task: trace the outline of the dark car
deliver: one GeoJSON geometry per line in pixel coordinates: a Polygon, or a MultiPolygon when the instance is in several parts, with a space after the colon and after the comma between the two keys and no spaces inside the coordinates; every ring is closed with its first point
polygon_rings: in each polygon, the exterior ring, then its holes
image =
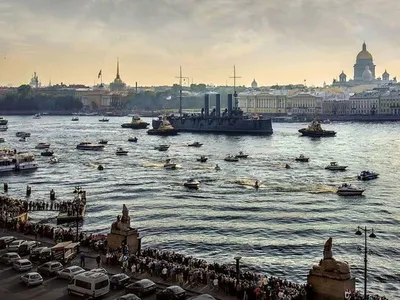
{"type": "Polygon", "coordinates": [[[51,262],[47,262],[41,265],[37,268],[37,272],[41,274],[42,275],[50,276],[53,275],[57,275],[58,273],[58,271],[60,271],[64,268],[62,264],[60,262],[54,261],[49,261],[51,262]]]}
{"type": "Polygon", "coordinates": [[[15,240],[17,239],[13,236],[3,236],[5,237],[0,237],[0,249],[3,249],[7,248],[8,245],[15,240]]]}
{"type": "Polygon", "coordinates": [[[162,291],[158,292],[156,296],[156,299],[159,300],[182,300],[186,299],[186,291],[179,286],[175,286],[177,285],[168,287],[162,291]]]}
{"type": "Polygon", "coordinates": [[[202,294],[200,295],[194,296],[189,298],[188,300],[217,300],[214,297],[208,294],[202,294]]]}
{"type": "Polygon", "coordinates": [[[148,279],[142,279],[142,280],[132,283],[125,287],[126,294],[127,293],[132,293],[138,295],[140,298],[144,295],[153,294],[156,290],[156,284],[152,281],[148,279]]]}
{"type": "Polygon", "coordinates": [[[142,300],[139,297],[134,294],[127,294],[122,296],[121,296],[115,300],[142,300]]]}
{"type": "Polygon", "coordinates": [[[41,242],[33,241],[27,241],[25,242],[19,246],[18,250],[18,254],[22,255],[26,255],[30,254],[32,250],[41,245],[41,242]]]}
{"type": "Polygon", "coordinates": [[[123,273],[121,273],[119,274],[113,275],[110,280],[110,288],[113,289],[118,289],[123,288],[130,283],[130,277],[127,275],[123,273]]]}
{"type": "Polygon", "coordinates": [[[29,256],[29,260],[34,261],[40,260],[39,259],[41,254],[44,249],[50,249],[47,247],[37,247],[33,249],[32,249],[30,254],[29,256]]]}

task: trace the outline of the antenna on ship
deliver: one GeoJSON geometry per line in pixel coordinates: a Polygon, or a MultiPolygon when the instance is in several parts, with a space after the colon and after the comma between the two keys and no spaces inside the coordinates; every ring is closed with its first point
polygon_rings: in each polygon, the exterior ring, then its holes
{"type": "Polygon", "coordinates": [[[182,68],[180,65],[180,73],[179,77],[175,77],[179,79],[179,101],[180,99],[179,104],[179,113],[181,117],[182,115],[182,80],[185,79],[189,79],[189,77],[183,77],[182,74],[182,68]]]}
{"type": "Polygon", "coordinates": [[[239,107],[238,106],[238,99],[236,89],[236,79],[242,78],[240,76],[236,76],[236,69],[234,64],[233,68],[234,70],[233,77],[229,77],[234,79],[234,94],[235,104],[235,108],[239,107]]]}

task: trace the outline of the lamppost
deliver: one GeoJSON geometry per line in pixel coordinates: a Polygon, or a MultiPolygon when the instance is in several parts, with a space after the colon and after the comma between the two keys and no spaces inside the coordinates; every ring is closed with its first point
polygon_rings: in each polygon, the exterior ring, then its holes
{"type": "Polygon", "coordinates": [[[367,233],[370,232],[371,232],[369,235],[370,238],[376,238],[376,236],[373,228],[369,229],[368,230],[366,226],[363,228],[359,226],[358,226],[357,230],[355,234],[360,236],[364,233],[361,232],[364,232],[365,241],[364,248],[364,300],[367,300],[367,257],[368,253],[367,242],[367,233]]]}
{"type": "Polygon", "coordinates": [[[237,283],[235,284],[239,284],[240,276],[240,262],[239,264],[241,257],[239,256],[238,256],[234,257],[234,258],[236,262],[236,267],[237,279],[237,283]]]}

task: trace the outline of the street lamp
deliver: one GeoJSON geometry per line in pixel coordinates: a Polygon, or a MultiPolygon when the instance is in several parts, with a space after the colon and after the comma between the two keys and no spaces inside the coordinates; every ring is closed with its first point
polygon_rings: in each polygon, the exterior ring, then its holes
{"type": "Polygon", "coordinates": [[[240,276],[240,265],[239,263],[241,258],[240,256],[237,256],[233,258],[236,260],[236,267],[237,279],[237,283],[235,284],[239,284],[240,276]]]}
{"type": "Polygon", "coordinates": [[[365,240],[364,249],[364,300],[367,300],[367,257],[368,253],[367,244],[367,233],[370,232],[371,232],[369,235],[370,238],[376,238],[376,236],[373,228],[369,229],[368,230],[366,226],[363,228],[359,226],[358,226],[357,230],[355,234],[359,236],[363,235],[362,234],[363,231],[364,233],[365,240]]]}

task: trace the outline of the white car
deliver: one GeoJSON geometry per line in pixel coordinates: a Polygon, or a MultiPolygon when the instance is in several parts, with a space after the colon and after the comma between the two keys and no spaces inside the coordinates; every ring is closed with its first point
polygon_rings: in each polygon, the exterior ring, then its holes
{"type": "Polygon", "coordinates": [[[21,259],[21,258],[17,253],[13,252],[9,252],[5,254],[3,254],[0,258],[0,262],[1,262],[7,265],[12,265],[14,261],[21,259]]]}
{"type": "Polygon", "coordinates": [[[82,268],[78,266],[70,266],[59,271],[57,275],[58,278],[61,278],[70,280],[76,275],[84,272],[86,271],[82,268]]]}
{"type": "Polygon", "coordinates": [[[33,266],[31,262],[27,259],[21,259],[14,261],[12,268],[17,271],[29,271],[33,266]]]}
{"type": "Polygon", "coordinates": [[[8,246],[8,251],[11,252],[18,252],[20,246],[26,242],[26,240],[15,240],[11,242],[8,246]]]}
{"type": "Polygon", "coordinates": [[[90,272],[102,273],[107,274],[107,271],[103,268],[96,268],[89,271],[92,271],[90,272]]]}
{"type": "Polygon", "coordinates": [[[20,277],[21,282],[27,285],[28,287],[31,286],[39,285],[43,283],[43,279],[41,275],[39,273],[35,272],[30,272],[25,274],[20,277]]]}

